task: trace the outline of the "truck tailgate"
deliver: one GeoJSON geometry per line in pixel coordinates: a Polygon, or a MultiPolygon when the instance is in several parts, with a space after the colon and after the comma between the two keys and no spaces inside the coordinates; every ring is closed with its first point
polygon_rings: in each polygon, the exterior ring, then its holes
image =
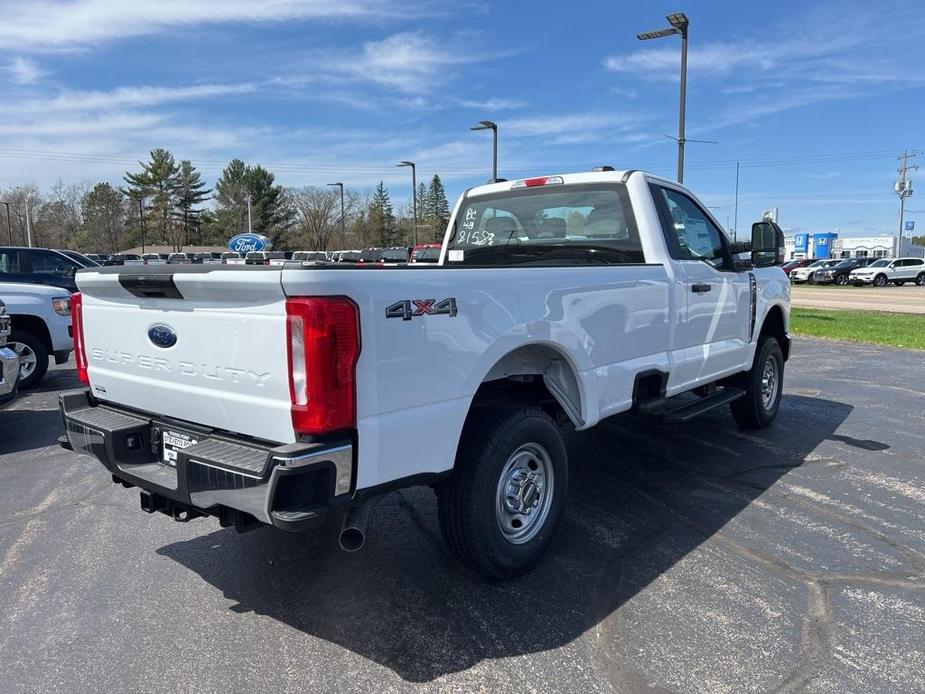
{"type": "Polygon", "coordinates": [[[83,297],[83,328],[91,390],[96,398],[147,412],[276,442],[289,443],[295,440],[290,413],[285,298],[278,271],[263,268],[246,271],[161,272],[159,267],[144,272],[80,271],[76,281],[83,297]]]}

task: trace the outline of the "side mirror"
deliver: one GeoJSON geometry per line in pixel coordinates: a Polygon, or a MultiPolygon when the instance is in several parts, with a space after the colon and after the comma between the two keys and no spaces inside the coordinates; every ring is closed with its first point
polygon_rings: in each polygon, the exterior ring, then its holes
{"type": "Polygon", "coordinates": [[[729,251],[732,257],[734,270],[738,272],[750,270],[752,267],[752,257],[751,255],[752,245],[750,241],[736,241],[729,243],[729,251]]]}
{"type": "Polygon", "coordinates": [[[753,266],[757,268],[783,265],[785,256],[785,245],[783,232],[776,223],[769,221],[763,221],[752,224],[752,241],[751,245],[753,266]]]}

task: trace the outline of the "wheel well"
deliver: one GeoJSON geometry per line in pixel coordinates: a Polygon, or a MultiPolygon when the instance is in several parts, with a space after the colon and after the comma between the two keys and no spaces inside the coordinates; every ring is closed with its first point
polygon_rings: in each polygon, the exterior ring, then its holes
{"type": "Polygon", "coordinates": [[[504,356],[489,370],[473,399],[473,407],[506,402],[538,405],[557,418],[566,417],[576,426],[582,425],[584,420],[581,403],[581,393],[578,379],[573,368],[561,352],[547,345],[529,345],[517,349],[504,356]]]}
{"type": "Polygon", "coordinates": [[[782,309],[778,306],[773,306],[766,316],[759,335],[759,343],[762,336],[771,336],[776,338],[781,347],[783,354],[785,360],[789,359],[789,341],[787,339],[782,309]]]}
{"type": "Polygon", "coordinates": [[[44,320],[36,316],[28,315],[13,315],[11,322],[12,329],[30,333],[42,341],[50,353],[52,349],[50,334],[44,320]]]}

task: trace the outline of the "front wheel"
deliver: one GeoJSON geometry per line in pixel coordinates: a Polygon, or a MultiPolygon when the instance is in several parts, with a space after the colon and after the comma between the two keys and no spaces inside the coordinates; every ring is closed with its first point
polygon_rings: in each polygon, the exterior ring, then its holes
{"type": "Polygon", "coordinates": [[[873,281],[873,285],[877,287],[884,287],[887,283],[887,279],[885,275],[880,274],[875,277],[873,281]]]}
{"type": "Polygon", "coordinates": [[[563,512],[568,483],[567,454],[558,428],[547,414],[536,407],[493,407],[489,411],[474,413],[465,426],[452,476],[437,488],[441,532],[451,551],[458,560],[489,578],[507,579],[527,570],[539,560],[553,538],[563,512]]]}
{"type": "Polygon", "coordinates": [[[758,346],[751,370],[743,374],[738,385],[745,390],[745,394],[730,404],[733,417],[740,426],[750,429],[758,429],[767,427],[773,422],[779,410],[782,392],[784,365],[783,353],[777,340],[772,337],[766,337],[758,346]]]}
{"type": "Polygon", "coordinates": [[[841,274],[836,277],[835,281],[837,285],[842,286],[847,286],[849,282],[848,276],[844,274],[841,274]]]}
{"type": "Polygon", "coordinates": [[[49,353],[43,342],[30,332],[14,329],[9,336],[7,346],[17,353],[20,359],[19,389],[27,389],[33,387],[45,376],[49,365],[49,353]]]}
{"type": "Polygon", "coordinates": [[[925,272],[919,274],[916,278],[915,282],[917,286],[925,286],[925,272]]]}

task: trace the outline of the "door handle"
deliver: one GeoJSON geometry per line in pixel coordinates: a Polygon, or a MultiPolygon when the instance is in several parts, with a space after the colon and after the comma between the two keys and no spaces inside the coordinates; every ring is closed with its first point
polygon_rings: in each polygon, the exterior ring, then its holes
{"type": "Polygon", "coordinates": [[[712,290],[712,285],[708,283],[692,283],[691,288],[692,292],[697,293],[703,293],[708,292],[712,290]]]}

